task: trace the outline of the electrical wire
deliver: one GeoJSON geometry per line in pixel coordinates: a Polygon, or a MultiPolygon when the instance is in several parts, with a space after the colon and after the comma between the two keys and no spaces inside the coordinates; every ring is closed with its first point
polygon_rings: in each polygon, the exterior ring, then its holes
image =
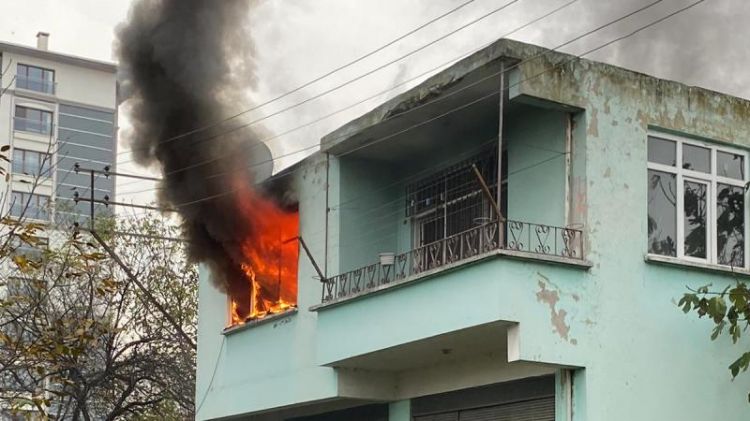
{"type": "MultiPolygon", "coordinates": [[[[483,49],[497,42],[494,40],[457,57],[453,58],[412,77],[359,101],[308,122],[304,124],[247,145],[248,147],[257,146],[259,142],[266,143],[306,127],[310,126],[355,107],[389,92],[397,88],[429,74],[459,60],[483,49]]],[[[514,34],[558,12],[579,1],[580,0],[569,0],[561,5],[535,18],[530,21],[502,34],[499,38],[505,38],[514,34]]],[[[157,186],[149,189],[124,192],[120,194],[137,194],[155,190],[159,190],[162,188],[157,186]]],[[[138,180],[120,185],[122,187],[140,183],[138,180]]],[[[127,161],[123,161],[122,164],[131,162],[132,160],[127,161]]]]}
{"type": "MultiPolygon", "coordinates": [[[[571,44],[581,39],[641,12],[662,2],[664,0],[657,0],[646,4],[614,20],[608,22],[571,39],[551,49],[547,49],[537,54],[522,60],[506,69],[501,70],[488,75],[468,85],[425,102],[411,108],[399,114],[401,116],[408,114],[425,107],[450,98],[494,77],[508,72],[528,62],[544,56],[571,44]]],[[[268,160],[264,160],[255,164],[248,166],[248,169],[262,165],[319,147],[320,145],[316,143],[307,147],[283,154],[268,160]]],[[[201,162],[173,170],[165,174],[166,176],[212,162],[220,158],[211,158],[201,162]]],[[[202,140],[208,140],[225,135],[254,123],[255,122],[251,122],[246,125],[235,128],[221,134],[210,137],[202,140]]],[[[351,136],[352,135],[342,135],[337,138],[328,140],[328,143],[333,143],[351,136]]],[[[563,8],[572,3],[572,1],[552,11],[552,13],[563,8]]],[[[527,80],[523,80],[507,88],[516,86],[527,80]]],[[[528,25],[523,25],[510,32],[513,32],[528,25]]],[[[493,44],[497,41],[493,41],[487,45],[493,44]]],[[[495,94],[492,92],[488,97],[495,94]]],[[[216,176],[227,174],[221,173],[216,176]]],[[[154,190],[152,189],[147,189],[143,191],[154,190]]],[[[453,62],[453,59],[447,62],[453,62]]],[[[271,136],[274,138],[279,136],[271,136]]],[[[542,16],[545,17],[550,14],[542,16]]]]}
{"type": "MultiPolygon", "coordinates": [[[[580,58],[634,35],[639,32],[655,25],[665,20],[697,5],[706,0],[698,0],[665,16],[640,27],[633,31],[599,46],[591,49],[582,54],[574,56],[567,60],[557,64],[551,68],[519,81],[512,85],[508,86],[502,89],[509,89],[529,80],[536,78],[548,72],[561,65],[580,58]]],[[[625,15],[610,22],[585,33],[561,45],[566,45],[622,20],[661,2],[663,0],[657,0],[639,8],[625,15]]],[[[422,122],[407,128],[397,133],[400,134],[406,131],[423,125],[429,122],[453,112],[457,111],[475,103],[490,97],[500,91],[499,90],[479,99],[455,108],[449,111],[431,119],[426,122],[422,122]]],[[[178,204],[173,207],[178,208],[188,206],[210,200],[227,195],[234,194],[236,189],[178,204]]],[[[309,147],[303,148],[274,158],[250,165],[248,168],[251,168],[320,146],[316,144],[309,147]]],[[[368,147],[392,137],[396,134],[392,134],[383,138],[376,139],[369,143],[342,154],[344,156],[354,152],[364,147],[368,147]]],[[[285,177],[291,175],[293,171],[280,176],[285,177]]],[[[420,105],[423,106],[438,101],[436,100],[420,105]]],[[[414,109],[410,109],[401,114],[406,114],[414,109]]],[[[545,50],[544,54],[555,50],[545,50]]],[[[456,93],[453,92],[445,95],[447,96],[456,93]]]]}
{"type": "MultiPolygon", "coordinates": [[[[650,23],[640,27],[626,35],[617,38],[597,47],[591,49],[582,54],[576,55],[565,61],[556,64],[546,70],[521,80],[500,90],[509,89],[547,73],[557,67],[588,55],[605,47],[634,35],[639,32],[706,1],[707,0],[698,0],[682,8],[650,23]]],[[[237,189],[233,189],[225,192],[186,202],[172,206],[177,209],[235,193],[237,189]]],[[[383,138],[379,138],[341,154],[338,156],[344,156],[363,148],[371,146],[394,136],[390,135],[383,138]]],[[[253,168],[268,162],[320,146],[316,144],[310,147],[304,148],[291,153],[284,154],[276,158],[264,161],[248,166],[248,168],[253,168]]],[[[500,91],[499,90],[479,99],[455,108],[449,111],[449,113],[457,111],[475,103],[490,97],[500,91]]],[[[625,16],[631,16],[662,1],[658,0],[634,11],[625,16]]],[[[406,130],[421,126],[426,122],[421,122],[400,132],[399,135],[406,130]]],[[[449,114],[444,113],[429,120],[431,121],[449,114]]],[[[291,172],[282,175],[281,177],[291,176],[291,172]]],[[[595,31],[609,25],[609,24],[600,27],[594,30],[595,31]]],[[[623,17],[617,19],[613,22],[621,21],[623,17]]],[[[412,110],[408,110],[399,115],[402,115],[412,110]]],[[[455,92],[452,92],[445,95],[448,96],[455,92]]]]}
{"type": "MultiPolygon", "coordinates": [[[[160,144],[166,143],[215,127],[284,98],[324,79],[338,72],[380,52],[426,27],[454,13],[476,0],[468,0],[440,15],[414,28],[371,51],[331,70],[280,95],[265,101],[260,104],[223,119],[217,122],[183,133],[158,142],[160,144]]],[[[506,5],[496,9],[472,22],[465,26],[469,26],[501,10],[508,6],[506,5]]],[[[390,63],[383,66],[385,67],[398,61],[427,47],[432,44],[427,44],[419,49],[411,52],[390,63]]],[[[366,76],[366,74],[349,81],[348,84],[366,76]]],[[[120,153],[127,153],[137,149],[131,149],[120,153]]],[[[509,5],[520,0],[512,0],[509,5]]],[[[456,32],[462,29],[464,28],[459,28],[456,32]]]]}

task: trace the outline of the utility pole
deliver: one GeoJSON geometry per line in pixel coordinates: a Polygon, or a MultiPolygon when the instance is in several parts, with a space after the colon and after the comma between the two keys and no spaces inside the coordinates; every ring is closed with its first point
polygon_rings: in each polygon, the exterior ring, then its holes
{"type": "MultiPolygon", "coordinates": [[[[73,168],[77,174],[79,171],[88,172],[90,175],[90,198],[86,199],[76,195],[74,201],[79,201],[90,202],[90,217],[88,230],[93,237],[126,274],[131,281],[141,290],[143,294],[142,298],[146,303],[151,305],[158,310],[174,329],[179,336],[195,351],[197,346],[193,339],[189,336],[161,303],[151,293],[113,249],[101,236],[96,230],[94,221],[95,215],[95,203],[125,205],[124,203],[110,202],[107,196],[103,200],[95,198],[95,178],[98,173],[106,176],[113,175],[158,181],[160,179],[110,172],[108,166],[102,171],[91,169],[81,168],[77,162],[73,168]]],[[[159,210],[159,208],[147,206],[134,205],[134,207],[159,210]]]]}

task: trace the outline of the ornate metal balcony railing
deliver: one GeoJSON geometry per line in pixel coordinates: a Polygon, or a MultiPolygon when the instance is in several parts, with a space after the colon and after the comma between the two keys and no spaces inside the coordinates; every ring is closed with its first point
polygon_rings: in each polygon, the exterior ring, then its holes
{"type": "Polygon", "coordinates": [[[344,299],[377,289],[382,286],[422,274],[429,271],[456,264],[466,260],[489,254],[498,249],[511,250],[546,256],[583,260],[583,239],[582,230],[508,220],[501,223],[493,221],[406,252],[394,256],[392,264],[377,263],[343,273],[323,280],[321,301],[323,304],[344,299]]]}

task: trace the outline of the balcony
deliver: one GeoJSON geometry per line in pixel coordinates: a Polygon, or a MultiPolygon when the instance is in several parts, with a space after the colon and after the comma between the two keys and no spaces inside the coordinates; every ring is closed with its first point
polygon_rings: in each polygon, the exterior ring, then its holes
{"type": "Polygon", "coordinates": [[[56,84],[54,81],[37,78],[33,78],[28,76],[18,75],[16,77],[16,89],[21,89],[31,91],[38,92],[50,95],[55,95],[56,88],[56,84]]]}
{"type": "Polygon", "coordinates": [[[36,120],[19,117],[14,117],[14,130],[19,131],[48,135],[52,133],[52,123],[47,121],[36,120]]]}
{"type": "Polygon", "coordinates": [[[507,254],[547,260],[577,261],[584,263],[583,235],[581,230],[509,220],[503,222],[491,221],[465,231],[397,255],[385,253],[381,255],[381,261],[322,280],[321,304],[325,305],[343,301],[359,296],[384,289],[390,286],[416,279],[496,254],[501,250],[508,251],[507,254]]]}

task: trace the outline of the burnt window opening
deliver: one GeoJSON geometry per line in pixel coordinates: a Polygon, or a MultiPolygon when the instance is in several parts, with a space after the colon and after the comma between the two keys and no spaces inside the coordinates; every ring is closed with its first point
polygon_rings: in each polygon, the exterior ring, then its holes
{"type": "Polygon", "coordinates": [[[297,308],[299,243],[299,207],[283,208],[272,200],[258,196],[253,198],[246,198],[257,212],[253,214],[255,219],[254,228],[250,236],[244,240],[240,247],[242,261],[234,274],[234,279],[229,280],[229,327],[242,324],[291,310],[297,308]]]}

